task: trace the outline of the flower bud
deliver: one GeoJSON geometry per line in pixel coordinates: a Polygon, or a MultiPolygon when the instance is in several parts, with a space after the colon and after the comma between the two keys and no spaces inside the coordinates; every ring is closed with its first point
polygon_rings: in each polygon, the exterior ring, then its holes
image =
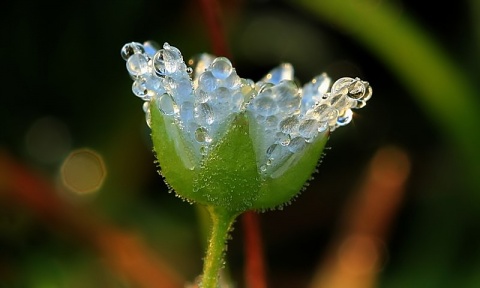
{"type": "Polygon", "coordinates": [[[283,64],[274,69],[258,82],[240,78],[227,58],[202,54],[187,67],[179,50],[167,43],[152,55],[151,46],[146,49],[141,44],[133,42],[125,45],[122,53],[127,62],[127,69],[134,80],[133,89],[136,95],[143,99],[147,122],[151,129],[154,148],[165,182],[183,199],[209,206],[222,207],[236,213],[252,209],[264,210],[281,206],[291,200],[304,186],[315,170],[330,132],[349,123],[352,118],[352,109],[363,107],[371,96],[372,90],[368,83],[357,78],[342,78],[335,82],[330,90],[331,79],[325,74],[321,74],[302,87],[298,87],[293,78],[293,67],[289,64],[283,64]]]}

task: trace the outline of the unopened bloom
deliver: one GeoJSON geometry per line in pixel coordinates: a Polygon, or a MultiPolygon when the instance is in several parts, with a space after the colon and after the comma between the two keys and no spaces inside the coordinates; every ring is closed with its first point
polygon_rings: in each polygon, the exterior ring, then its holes
{"type": "Polygon", "coordinates": [[[159,51],[149,42],[142,44],[133,42],[125,45],[121,51],[128,71],[134,81],[132,88],[134,94],[145,101],[144,106],[147,122],[151,128],[154,147],[161,169],[161,174],[178,195],[190,201],[240,212],[250,209],[264,209],[277,207],[287,202],[298,193],[314,171],[330,132],[349,123],[352,118],[352,109],[362,108],[373,93],[369,83],[356,78],[342,78],[331,84],[331,79],[325,74],[321,74],[302,87],[297,86],[292,65],[285,63],[274,69],[258,82],[239,77],[228,58],[205,54],[185,63],[179,50],[166,42],[159,51]]]}

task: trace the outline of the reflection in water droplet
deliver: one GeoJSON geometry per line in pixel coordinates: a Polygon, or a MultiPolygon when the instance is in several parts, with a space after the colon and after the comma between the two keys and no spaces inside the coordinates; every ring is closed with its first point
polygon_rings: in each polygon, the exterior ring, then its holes
{"type": "Polygon", "coordinates": [[[128,60],[132,55],[137,54],[141,54],[145,52],[143,45],[139,43],[135,42],[131,42],[124,45],[121,50],[121,56],[124,60],[128,60]]]}
{"type": "Polygon", "coordinates": [[[209,143],[213,140],[212,139],[208,133],[207,129],[204,127],[198,127],[195,131],[195,139],[200,143],[209,143]]]}

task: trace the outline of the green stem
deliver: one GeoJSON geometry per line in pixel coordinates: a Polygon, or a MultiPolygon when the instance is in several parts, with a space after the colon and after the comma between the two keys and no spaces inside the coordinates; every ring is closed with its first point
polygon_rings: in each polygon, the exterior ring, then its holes
{"type": "Polygon", "coordinates": [[[219,274],[224,265],[224,255],[228,238],[228,234],[236,217],[238,216],[238,213],[217,207],[208,207],[212,221],[212,228],[203,267],[202,288],[217,288],[219,281],[219,274]]]}

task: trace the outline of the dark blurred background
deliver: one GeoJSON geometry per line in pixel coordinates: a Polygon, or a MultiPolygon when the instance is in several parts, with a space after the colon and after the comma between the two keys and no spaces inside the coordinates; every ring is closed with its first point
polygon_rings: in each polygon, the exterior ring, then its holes
{"type": "MultiPolygon", "coordinates": [[[[183,279],[190,282],[201,273],[204,241],[201,211],[172,195],[157,174],[141,101],[131,93],[131,83],[119,50],[127,42],[152,40],[177,46],[186,58],[201,52],[212,52],[200,1],[122,1],[8,1],[2,5],[0,54],[4,68],[0,104],[0,287],[150,287],[138,267],[158,268],[155,261],[139,260],[146,255],[158,259],[183,279]],[[115,243],[116,236],[128,240],[129,250],[115,243]]],[[[238,74],[245,78],[258,79],[281,61],[292,63],[302,84],[324,71],[334,79],[345,76],[358,77],[371,83],[374,93],[367,106],[357,112],[352,123],[332,134],[323,160],[308,189],[291,205],[282,210],[260,214],[269,287],[480,287],[480,230],[479,181],[467,161],[478,156],[464,150],[439,117],[384,58],[341,25],[315,12],[303,1],[234,0],[220,2],[223,26],[238,74]]],[[[471,87],[478,82],[480,58],[480,5],[473,1],[439,2],[370,0],[367,5],[395,7],[400,22],[405,17],[430,38],[471,87]]],[[[243,232],[238,222],[228,249],[229,270],[236,287],[243,287],[243,232]]],[[[462,123],[477,123],[478,119],[468,114],[462,123]]],[[[480,133],[478,129],[465,136],[477,141],[480,133]]],[[[466,95],[451,95],[452,104],[466,95]]],[[[337,1],[349,6],[355,1],[337,1]]],[[[389,38],[374,39],[369,40],[389,42],[389,38]]]]}

